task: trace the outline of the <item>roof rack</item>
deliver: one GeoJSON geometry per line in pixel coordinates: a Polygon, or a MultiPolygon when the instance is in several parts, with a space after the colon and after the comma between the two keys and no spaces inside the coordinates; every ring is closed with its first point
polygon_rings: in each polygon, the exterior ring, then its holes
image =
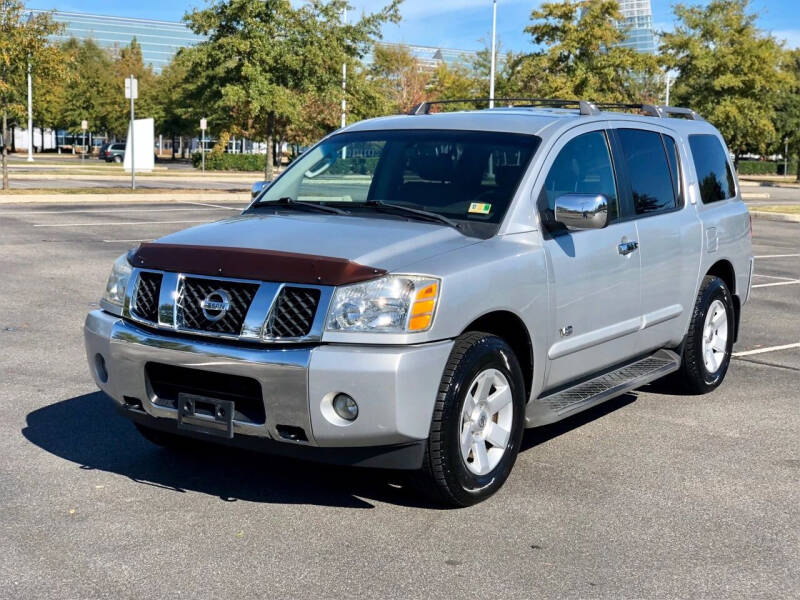
{"type": "MultiPolygon", "coordinates": [[[[495,103],[505,104],[509,107],[515,106],[530,107],[577,108],[580,115],[586,116],[599,115],[604,109],[631,110],[640,110],[644,115],[660,118],[665,118],[673,115],[686,117],[692,120],[705,120],[692,109],[662,105],[617,103],[597,103],[581,100],[546,99],[542,98],[493,98],[495,103]]],[[[470,103],[484,102],[488,103],[493,100],[489,98],[464,98],[429,101],[425,101],[418,104],[409,111],[408,115],[422,115],[429,114],[432,106],[436,105],[472,102],[470,103]]]]}

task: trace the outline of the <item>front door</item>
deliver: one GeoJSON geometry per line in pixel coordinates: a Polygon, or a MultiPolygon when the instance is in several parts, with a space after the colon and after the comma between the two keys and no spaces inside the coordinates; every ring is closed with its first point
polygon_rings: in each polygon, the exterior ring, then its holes
{"type": "Polygon", "coordinates": [[[551,389],[583,377],[636,355],[641,321],[640,286],[640,262],[636,224],[632,221],[622,222],[619,218],[619,193],[607,132],[603,129],[587,130],[582,128],[578,133],[570,132],[559,141],[551,154],[555,157],[549,166],[545,165],[546,178],[538,197],[538,207],[542,224],[543,242],[549,269],[549,295],[551,320],[548,341],[549,368],[546,377],[546,389],[551,389]],[[604,229],[568,231],[554,221],[555,198],[570,193],[606,195],[609,203],[608,224],[604,229]]]}

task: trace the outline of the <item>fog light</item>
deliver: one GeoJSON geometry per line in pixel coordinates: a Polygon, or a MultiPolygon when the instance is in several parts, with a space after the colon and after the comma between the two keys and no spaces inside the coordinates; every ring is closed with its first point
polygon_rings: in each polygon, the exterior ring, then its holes
{"type": "Polygon", "coordinates": [[[101,383],[106,383],[108,379],[108,374],[104,358],[101,354],[97,353],[94,358],[95,365],[95,369],[97,376],[101,383]]]}
{"type": "Polygon", "coordinates": [[[358,415],[358,406],[354,399],[348,395],[343,393],[340,393],[335,396],[332,403],[335,413],[340,417],[348,421],[354,421],[358,415]]]}

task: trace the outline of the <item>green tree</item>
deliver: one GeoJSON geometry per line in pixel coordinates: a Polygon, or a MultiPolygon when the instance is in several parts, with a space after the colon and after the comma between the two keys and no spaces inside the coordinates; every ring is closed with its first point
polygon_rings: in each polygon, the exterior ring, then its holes
{"type": "Polygon", "coordinates": [[[531,14],[532,23],[525,28],[536,49],[508,66],[516,71],[517,93],[548,98],[573,98],[612,102],[642,102],[647,95],[642,82],[647,80],[647,74],[658,70],[655,56],[618,46],[626,34],[615,25],[622,20],[617,0],[562,0],[544,3],[531,14]]]}
{"type": "Polygon", "coordinates": [[[144,64],[141,46],[134,36],[129,45],[120,49],[113,62],[111,71],[113,79],[112,95],[109,100],[112,110],[107,116],[107,124],[108,132],[117,136],[126,136],[130,118],[130,100],[125,98],[124,92],[125,84],[125,79],[132,75],[138,80],[138,88],[139,96],[135,101],[135,109],[137,118],[153,118],[158,122],[161,118],[161,109],[163,105],[158,101],[158,90],[156,84],[156,76],[151,66],[144,64]]]}
{"type": "Polygon", "coordinates": [[[33,76],[59,78],[63,73],[64,66],[60,50],[48,42],[48,37],[60,30],[60,26],[54,22],[48,13],[42,13],[28,17],[25,13],[23,3],[18,0],[0,0],[0,111],[2,111],[2,136],[3,140],[2,161],[2,190],[8,190],[7,145],[9,140],[8,131],[8,117],[21,117],[25,110],[25,97],[27,89],[27,70],[29,64],[33,76]]]}
{"type": "Polygon", "coordinates": [[[309,0],[296,7],[288,0],[214,0],[207,8],[195,10],[183,17],[190,28],[208,39],[186,51],[189,62],[188,76],[197,83],[190,99],[197,105],[205,107],[216,128],[267,143],[268,152],[265,164],[265,179],[272,179],[274,142],[303,117],[302,100],[312,94],[330,102],[341,97],[341,69],[344,62],[353,70],[355,63],[370,50],[384,22],[399,20],[397,0],[375,13],[362,15],[359,20],[346,24],[342,23],[342,14],[348,6],[347,0],[309,0]]]}
{"type": "Polygon", "coordinates": [[[172,159],[176,157],[176,137],[191,136],[199,127],[200,112],[191,101],[191,91],[192,83],[188,77],[188,68],[186,56],[181,50],[156,78],[153,101],[158,105],[156,123],[156,127],[159,132],[172,137],[172,159]]]}
{"type": "Polygon", "coordinates": [[[425,70],[406,46],[397,46],[377,45],[374,50],[372,60],[367,72],[368,79],[374,87],[375,92],[378,99],[376,116],[380,114],[395,114],[408,112],[413,106],[426,99],[428,86],[431,80],[431,72],[425,70]]]}
{"type": "Polygon", "coordinates": [[[785,140],[788,140],[789,150],[789,155],[797,161],[797,170],[796,177],[800,181],[800,48],[789,52],[787,58],[787,70],[792,78],[789,90],[779,98],[776,110],[775,124],[777,132],[777,152],[784,153],[785,149],[785,140]]]}
{"type": "Polygon", "coordinates": [[[667,66],[679,72],[673,92],[676,103],[690,106],[700,113],[720,130],[736,157],[748,151],[763,153],[776,137],[774,122],[776,101],[786,92],[792,78],[784,66],[786,55],[780,44],[771,36],[760,31],[755,24],[757,15],[749,11],[749,0],[712,0],[706,7],[678,5],[674,8],[677,21],[674,32],[663,35],[661,47],[667,66]]]}
{"type": "Polygon", "coordinates": [[[87,120],[91,131],[100,132],[107,132],[115,110],[114,95],[116,91],[112,71],[112,60],[110,54],[90,39],[79,41],[73,38],[63,43],[62,48],[66,55],[70,57],[60,114],[53,124],[75,133],[80,131],[81,120],[87,120]]]}

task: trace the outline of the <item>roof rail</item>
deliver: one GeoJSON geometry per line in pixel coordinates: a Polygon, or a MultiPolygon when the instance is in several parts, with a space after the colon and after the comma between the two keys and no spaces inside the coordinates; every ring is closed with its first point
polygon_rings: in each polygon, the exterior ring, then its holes
{"type": "Polygon", "coordinates": [[[507,103],[509,107],[514,106],[514,103],[524,103],[517,106],[538,106],[558,108],[578,108],[581,115],[592,115],[600,112],[595,105],[589,102],[581,100],[570,100],[535,98],[465,98],[461,99],[453,99],[430,101],[425,101],[418,104],[409,111],[408,115],[418,115],[429,114],[432,105],[448,104],[470,102],[484,102],[507,103]]]}
{"type": "MultiPolygon", "coordinates": [[[[581,100],[546,99],[542,98],[493,98],[495,103],[505,103],[510,107],[515,105],[523,107],[538,106],[560,108],[578,108],[581,115],[588,116],[600,114],[603,109],[639,110],[646,116],[664,118],[674,115],[700,121],[705,120],[692,109],[662,105],[627,103],[597,103],[581,100]]],[[[429,114],[431,107],[435,105],[471,102],[491,102],[491,98],[465,98],[430,101],[425,101],[418,104],[409,111],[408,115],[420,115],[429,114]]]]}

